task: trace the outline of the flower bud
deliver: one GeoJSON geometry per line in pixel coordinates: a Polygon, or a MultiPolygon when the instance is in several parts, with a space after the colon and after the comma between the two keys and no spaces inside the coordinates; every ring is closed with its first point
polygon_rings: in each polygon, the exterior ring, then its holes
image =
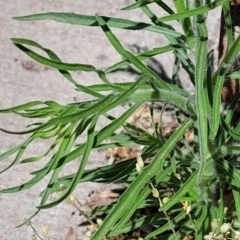
{"type": "Polygon", "coordinates": [[[69,201],[71,204],[75,202],[75,197],[72,195],[69,196],[69,201]]]}
{"type": "Polygon", "coordinates": [[[167,203],[168,202],[170,198],[168,197],[164,197],[162,200],[163,204],[167,203]]]}
{"type": "Polygon", "coordinates": [[[27,226],[31,226],[31,220],[28,220],[26,223],[27,226]]]}
{"type": "Polygon", "coordinates": [[[98,217],[96,221],[99,227],[100,226],[103,224],[103,220],[99,218],[98,217]]]}

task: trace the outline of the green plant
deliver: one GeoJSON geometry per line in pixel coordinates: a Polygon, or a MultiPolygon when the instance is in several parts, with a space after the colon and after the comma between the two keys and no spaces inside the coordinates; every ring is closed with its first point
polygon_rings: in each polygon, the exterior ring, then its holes
{"type": "MultiPolygon", "coordinates": [[[[230,71],[230,65],[237,56],[240,45],[240,38],[233,40],[229,1],[220,0],[212,1],[194,1],[194,5],[187,1],[179,0],[173,1],[176,7],[176,13],[161,1],[141,0],[123,9],[128,10],[139,8],[152,20],[152,24],[135,22],[124,19],[96,16],[88,16],[70,13],[45,13],[13,18],[22,21],[50,20],[92,27],[99,26],[117,52],[122,56],[123,60],[104,70],[100,70],[91,65],[67,63],[62,62],[55,53],[31,40],[15,38],[11,40],[19,49],[38,62],[56,69],[80,91],[84,92],[95,98],[93,101],[64,105],[51,101],[43,102],[37,101],[0,111],[2,113],[14,113],[26,118],[40,118],[44,122],[32,124],[29,129],[19,132],[3,131],[14,134],[32,134],[24,142],[0,155],[0,161],[16,153],[16,157],[7,169],[20,161],[23,163],[41,160],[42,156],[22,160],[21,157],[26,148],[37,138],[53,139],[53,142],[44,156],[49,156],[49,162],[41,169],[32,173],[34,177],[29,181],[17,187],[1,190],[2,193],[11,193],[28,189],[51,173],[51,178],[46,188],[41,194],[42,199],[37,211],[55,206],[68,197],[79,183],[87,181],[113,183],[124,183],[129,185],[116,204],[107,206],[104,210],[107,216],[92,237],[93,240],[98,240],[119,235],[148,224],[152,225],[152,232],[143,234],[145,239],[180,239],[185,238],[204,239],[227,239],[229,229],[233,238],[238,238],[239,233],[233,229],[239,229],[240,209],[240,197],[239,142],[240,138],[236,107],[239,97],[238,93],[231,105],[224,113],[220,111],[222,87],[226,78],[240,73],[230,71]],[[153,136],[125,121],[145,102],[151,103],[152,109],[156,102],[164,102],[173,106],[178,120],[178,129],[168,138],[164,138],[157,123],[153,136]],[[207,50],[208,34],[206,23],[207,12],[222,4],[226,23],[228,44],[224,58],[215,71],[212,65],[212,52],[207,50]],[[124,48],[113,33],[111,28],[119,28],[129,30],[145,30],[164,35],[169,40],[169,45],[157,48],[135,55],[124,48]],[[144,145],[142,155],[143,163],[134,159],[91,170],[85,170],[89,155],[92,149],[144,145]],[[169,84],[144,64],[144,60],[172,50],[176,60],[173,66],[173,76],[169,84]],[[141,72],[140,77],[129,83],[113,83],[108,78],[108,74],[131,64],[141,72]],[[80,71],[95,72],[104,83],[98,85],[84,86],[77,83],[70,74],[71,71],[80,71]],[[195,95],[190,95],[176,80],[175,76],[181,66],[188,74],[188,80],[195,86],[195,95]],[[68,162],[81,157],[76,173],[65,177],[58,177],[62,169],[68,162]],[[109,110],[125,103],[129,103],[129,109],[118,118],[108,114],[109,110]],[[147,5],[154,2],[169,14],[159,19],[147,5]],[[100,115],[112,122],[99,131],[94,130],[100,115]],[[226,210],[225,195],[226,187],[230,188],[233,195],[233,205],[226,210]],[[176,31],[165,22],[176,19],[182,26],[183,34],[176,31]],[[139,210],[149,207],[160,208],[149,216],[139,214],[139,210]],[[87,129],[87,138],[85,142],[75,147],[75,140],[87,129]],[[192,129],[195,135],[193,142],[188,142],[184,136],[187,129],[192,129]],[[50,203],[48,199],[51,194],[64,189],[62,196],[50,203]],[[123,135],[115,132],[122,125],[129,134],[123,135]],[[48,57],[44,57],[33,50],[35,47],[47,53],[48,57]],[[227,231],[223,226],[227,222],[232,222],[232,226],[228,225],[227,231]],[[105,140],[112,140],[111,144],[105,140]]],[[[102,212],[103,208],[99,207],[93,212],[102,212]]]]}

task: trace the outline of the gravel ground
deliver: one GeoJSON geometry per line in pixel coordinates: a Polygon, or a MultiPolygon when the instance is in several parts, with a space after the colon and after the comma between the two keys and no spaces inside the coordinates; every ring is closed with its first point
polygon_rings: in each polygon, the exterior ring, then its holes
{"type": "MultiPolygon", "coordinates": [[[[31,22],[20,22],[12,20],[11,17],[51,11],[64,12],[72,12],[91,15],[96,14],[121,17],[138,21],[149,21],[139,10],[131,11],[120,11],[119,9],[130,4],[131,0],[109,1],[111,0],[102,1],[44,0],[40,1],[22,0],[13,1],[0,1],[0,8],[3,12],[0,16],[0,67],[1,73],[0,108],[14,106],[34,100],[53,100],[63,104],[87,99],[86,95],[75,91],[73,86],[69,83],[55,70],[40,65],[31,60],[11,43],[10,38],[16,37],[31,39],[52,50],[58,54],[63,61],[92,64],[98,68],[104,68],[121,59],[99,28],[90,28],[79,26],[72,26],[51,21],[31,22]]],[[[0,194],[0,239],[21,240],[31,239],[32,232],[30,227],[14,228],[33,213],[39,202],[38,193],[43,190],[48,177],[32,188],[16,194],[0,194]]],[[[75,229],[79,239],[83,239],[83,229],[77,226],[83,221],[82,216],[72,215],[73,208],[66,204],[61,204],[55,208],[43,211],[33,220],[33,225],[40,231],[41,225],[47,225],[50,229],[51,240],[57,240],[64,239],[70,227],[75,229]]],[[[150,48],[163,46],[165,41],[162,36],[145,31],[139,32],[131,32],[115,29],[113,30],[127,49],[136,44],[139,48],[150,48]]],[[[29,173],[39,168],[44,163],[36,163],[27,165],[17,165],[0,176],[0,189],[11,187],[24,182],[30,178],[29,173]]],[[[5,115],[0,114],[0,127],[13,130],[21,130],[31,122],[10,114],[5,115]]],[[[210,37],[209,46],[216,49],[218,36],[220,11],[218,9],[211,14],[209,21],[210,37]]],[[[89,193],[96,189],[100,191],[106,188],[101,184],[94,184],[88,183],[79,185],[74,194],[78,197],[81,202],[85,201],[89,193]]],[[[26,136],[12,136],[0,132],[0,153],[20,143],[26,136]]],[[[88,85],[101,82],[95,74],[78,72],[73,75],[79,83],[88,85]]],[[[25,157],[41,155],[47,145],[47,141],[37,141],[27,152],[25,157]]],[[[96,167],[105,164],[103,152],[96,152],[91,155],[88,168],[96,167]]],[[[171,75],[170,64],[173,60],[173,56],[169,53],[167,56],[156,58],[164,68],[167,75],[171,75]]],[[[111,81],[126,81],[134,79],[128,74],[122,73],[111,75],[111,81]]],[[[75,161],[66,168],[65,173],[73,172],[79,163],[75,161]]],[[[0,162],[0,170],[10,163],[11,159],[0,162]]],[[[111,112],[116,115],[121,114],[121,108],[111,112]]],[[[104,126],[105,122],[100,122],[99,128],[104,126]]]]}

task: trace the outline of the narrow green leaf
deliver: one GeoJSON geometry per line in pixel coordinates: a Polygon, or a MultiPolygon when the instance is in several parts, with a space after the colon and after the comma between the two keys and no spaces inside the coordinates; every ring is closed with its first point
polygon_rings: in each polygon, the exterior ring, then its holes
{"type": "Polygon", "coordinates": [[[43,158],[44,156],[43,154],[42,156],[34,157],[27,158],[21,161],[20,163],[24,163],[35,162],[43,158]]]}
{"type": "MultiPolygon", "coordinates": [[[[23,44],[33,46],[38,48],[42,50],[47,53],[50,58],[55,61],[61,62],[61,60],[54,52],[49,49],[43,47],[39,44],[31,40],[18,38],[12,38],[11,40],[16,44],[23,44]]],[[[77,84],[75,80],[72,77],[68,71],[64,70],[59,70],[60,73],[67,79],[72,83],[75,85],[77,84]]]]}
{"type": "Polygon", "coordinates": [[[210,106],[214,105],[213,104],[213,91],[214,93],[213,87],[212,70],[210,66],[209,66],[207,70],[207,79],[206,77],[207,83],[207,93],[210,106]]]}
{"type": "Polygon", "coordinates": [[[200,215],[198,219],[197,217],[197,220],[195,224],[196,234],[196,236],[200,235],[200,232],[202,232],[202,229],[203,223],[206,219],[208,215],[208,206],[204,204],[202,205],[201,206],[201,213],[202,211],[201,217],[200,215]]]}
{"type": "MultiPolygon", "coordinates": [[[[152,225],[158,224],[159,225],[163,225],[166,223],[166,219],[162,212],[158,212],[148,216],[148,215],[141,217],[139,217],[133,220],[129,223],[125,224],[122,228],[116,231],[115,230],[114,236],[118,236],[122,234],[131,232],[132,231],[145,225],[151,224],[152,225]]],[[[109,237],[113,235],[108,235],[109,237]]]]}
{"type": "Polygon", "coordinates": [[[237,168],[232,166],[227,160],[219,159],[217,162],[216,168],[218,173],[218,175],[222,182],[225,183],[229,184],[235,187],[240,188],[240,172],[237,168]]]}
{"type": "Polygon", "coordinates": [[[192,187],[196,184],[197,176],[198,171],[194,171],[191,176],[187,179],[181,187],[178,192],[177,192],[171,197],[169,201],[160,208],[160,211],[165,211],[171,208],[175,204],[180,202],[182,196],[183,196],[188,192],[189,192],[192,187]]]}
{"type": "Polygon", "coordinates": [[[230,127],[225,121],[223,118],[221,118],[222,122],[222,126],[229,135],[235,139],[239,141],[240,141],[240,133],[238,133],[230,128],[230,127]]]}
{"type": "Polygon", "coordinates": [[[140,7],[145,6],[152,3],[156,2],[156,0],[139,0],[139,1],[128,6],[121,9],[122,10],[132,10],[140,7]]]}
{"type": "MultiPolygon", "coordinates": [[[[53,20],[58,22],[62,22],[75,25],[92,26],[90,27],[99,26],[95,16],[82,15],[73,13],[64,13],[54,12],[50,12],[48,13],[43,13],[25,16],[19,17],[13,17],[13,19],[23,21],[29,21],[48,20],[46,19],[53,20]]],[[[103,16],[104,17],[102,17],[109,27],[111,27],[129,30],[140,30],[142,29],[166,35],[170,35],[174,37],[178,37],[183,39],[185,38],[182,34],[164,27],[157,26],[153,26],[153,25],[141,22],[136,22],[124,19],[115,18],[111,18],[103,16]]]]}
{"type": "MultiPolygon", "coordinates": [[[[76,84],[77,89],[75,90],[80,91],[86,93],[90,95],[99,99],[105,98],[103,97],[105,96],[101,94],[95,91],[94,91],[90,88],[86,86],[78,84],[76,84]]],[[[107,87],[108,85],[111,90],[112,90],[112,89],[108,84],[107,87]]]]}
{"type": "Polygon", "coordinates": [[[227,52],[233,43],[233,33],[232,24],[231,13],[232,15],[230,8],[230,4],[228,0],[224,0],[223,3],[222,8],[222,12],[224,19],[224,27],[226,27],[226,33],[227,39],[226,44],[227,42],[226,50],[227,52]]]}
{"type": "Polygon", "coordinates": [[[9,134],[24,134],[33,133],[41,130],[42,131],[48,129],[53,126],[54,128],[56,124],[47,122],[48,123],[43,123],[39,124],[36,128],[29,129],[31,130],[22,131],[16,132],[18,131],[12,131],[0,128],[0,131],[2,131],[9,134]]]}
{"type": "Polygon", "coordinates": [[[55,68],[59,70],[74,71],[81,71],[92,72],[96,72],[98,71],[94,66],[85,64],[70,63],[66,63],[59,61],[55,61],[47,58],[40,55],[20,44],[16,43],[15,44],[16,46],[26,54],[33,59],[38,62],[44,65],[55,68]]]}
{"type": "Polygon", "coordinates": [[[34,101],[32,102],[31,102],[24,104],[18,106],[5,109],[0,109],[0,113],[12,113],[14,111],[20,111],[28,109],[34,106],[45,104],[45,102],[38,101],[34,101]]]}
{"type": "Polygon", "coordinates": [[[226,198],[225,193],[225,189],[224,185],[221,185],[219,191],[220,189],[219,207],[218,205],[217,213],[217,217],[219,226],[221,226],[224,222],[226,217],[225,206],[226,208],[225,201],[226,198]]]}
{"type": "Polygon", "coordinates": [[[211,130],[211,139],[214,139],[218,131],[220,122],[220,113],[221,97],[221,93],[226,74],[229,67],[231,63],[237,55],[239,51],[240,47],[240,36],[239,36],[226,54],[223,60],[213,77],[215,84],[214,96],[213,103],[213,119],[214,119],[211,130]]]}
{"type": "Polygon", "coordinates": [[[170,14],[174,14],[173,10],[166,4],[162,1],[161,0],[155,1],[157,0],[139,0],[138,2],[134,3],[129,6],[123,8],[120,10],[132,10],[137,8],[146,6],[147,5],[152,3],[156,3],[158,5],[163,9],[170,14]]]}
{"type": "Polygon", "coordinates": [[[18,192],[23,190],[28,189],[35,185],[36,184],[45,177],[46,177],[46,176],[45,172],[42,173],[36,176],[26,183],[22,184],[18,186],[13,187],[6,189],[4,189],[0,190],[0,193],[13,193],[18,192]]]}
{"type": "Polygon", "coordinates": [[[202,14],[204,14],[210,10],[212,10],[221,5],[223,5],[222,4],[224,0],[216,0],[209,4],[204,5],[191,10],[187,10],[183,12],[178,13],[163,17],[162,17],[157,20],[161,21],[165,21],[178,20],[191,17],[194,16],[202,14]]]}
{"type": "Polygon", "coordinates": [[[240,71],[233,71],[235,72],[231,72],[229,75],[228,73],[226,77],[230,79],[240,79],[240,71]]]}
{"type": "Polygon", "coordinates": [[[30,138],[26,140],[20,144],[16,146],[1,154],[0,155],[0,161],[15,153],[17,151],[22,147],[29,143],[31,140],[31,138],[30,138]]]}
{"type": "Polygon", "coordinates": [[[233,195],[234,199],[234,202],[236,209],[238,222],[240,219],[240,189],[235,187],[233,187],[232,190],[233,195]]]}
{"type": "MultiPolygon", "coordinates": [[[[195,51],[195,36],[194,31],[191,20],[188,16],[187,18],[182,19],[182,26],[185,34],[187,38],[187,42],[193,51],[195,51]]],[[[192,10],[187,8],[185,1],[181,0],[179,0],[175,2],[175,5],[177,9],[178,13],[185,12],[190,10],[192,10]]]]}
{"type": "Polygon", "coordinates": [[[10,168],[15,164],[18,162],[25,150],[27,146],[30,142],[31,141],[27,142],[29,141],[25,142],[24,146],[23,144],[22,146],[19,150],[14,160],[13,162],[12,160],[12,163],[2,170],[0,171],[0,175],[1,174],[10,168]]]}
{"type": "Polygon", "coordinates": [[[33,214],[28,218],[29,219],[23,220],[25,221],[21,224],[15,227],[18,228],[19,228],[23,226],[28,224],[30,220],[36,216],[39,212],[39,210],[38,210],[33,214]]]}

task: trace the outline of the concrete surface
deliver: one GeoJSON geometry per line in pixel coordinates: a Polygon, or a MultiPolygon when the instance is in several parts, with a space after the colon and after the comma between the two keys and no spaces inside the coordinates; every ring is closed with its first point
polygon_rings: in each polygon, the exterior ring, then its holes
{"type": "MultiPolygon", "coordinates": [[[[87,99],[86,95],[75,91],[73,86],[64,79],[56,70],[44,67],[34,62],[12,44],[10,38],[17,37],[31,39],[52,50],[58,54],[63,61],[70,62],[91,64],[99,68],[104,68],[121,59],[99,28],[91,28],[79,26],[72,26],[51,21],[29,22],[20,22],[12,20],[11,17],[51,11],[66,12],[72,12],[92,15],[96,13],[103,15],[122,17],[133,20],[149,21],[139,10],[129,11],[118,10],[134,1],[127,0],[113,1],[109,0],[103,1],[46,0],[39,1],[21,0],[6,1],[0,0],[1,13],[0,18],[0,68],[1,74],[0,109],[13,106],[35,100],[54,100],[60,103],[68,103],[87,99]]],[[[16,194],[0,194],[0,240],[24,240],[31,239],[32,231],[29,227],[14,228],[33,213],[40,200],[37,195],[44,189],[47,179],[45,179],[33,188],[16,194]]],[[[41,225],[47,225],[50,229],[50,240],[57,240],[64,239],[71,226],[77,231],[78,239],[83,239],[83,233],[84,229],[77,227],[84,219],[76,214],[72,216],[73,207],[65,204],[61,204],[55,208],[43,211],[32,221],[35,228],[41,233],[41,225]]],[[[142,48],[150,48],[162,46],[166,43],[163,37],[155,33],[145,31],[139,32],[114,29],[114,33],[119,37],[125,47],[135,44],[142,48]]],[[[0,175],[0,189],[11,187],[26,181],[30,178],[30,172],[39,168],[44,163],[35,163],[26,165],[18,164],[6,172],[0,175]]],[[[0,114],[0,127],[13,130],[23,129],[30,121],[9,114],[5,115],[0,114]]],[[[9,135],[0,132],[0,153],[1,153],[21,142],[26,136],[9,135]]],[[[211,16],[209,27],[211,32],[210,39],[210,46],[216,48],[218,36],[220,12],[218,8],[211,16]]],[[[106,188],[101,184],[97,185],[88,183],[79,185],[74,194],[84,203],[89,193],[95,189],[101,190],[106,188]]],[[[88,85],[100,82],[96,74],[78,72],[73,75],[79,83],[88,85]]],[[[26,156],[36,156],[42,153],[48,144],[44,141],[38,141],[27,150],[26,156]]],[[[103,152],[94,152],[91,157],[87,168],[92,168],[105,164],[103,152]]],[[[170,64],[173,60],[172,53],[166,56],[157,58],[165,68],[167,74],[171,77],[171,69],[170,64]]],[[[122,73],[110,76],[112,81],[124,81],[133,80],[134,76],[122,73]]],[[[76,161],[67,167],[66,173],[71,172],[79,165],[76,161]]],[[[0,162],[0,169],[6,167],[10,162],[12,158],[0,162]]],[[[116,116],[120,113],[120,109],[113,111],[116,116]]],[[[99,128],[106,123],[101,122],[99,128]]],[[[158,8],[154,5],[153,10],[158,8]]]]}

